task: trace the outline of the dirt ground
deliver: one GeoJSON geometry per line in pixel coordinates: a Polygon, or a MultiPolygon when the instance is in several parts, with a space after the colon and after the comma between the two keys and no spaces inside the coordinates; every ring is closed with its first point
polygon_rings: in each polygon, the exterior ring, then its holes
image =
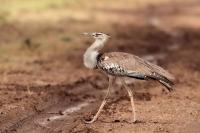
{"type": "Polygon", "coordinates": [[[3,22],[0,26],[0,132],[5,133],[115,133],[200,133],[200,38],[200,1],[190,1],[187,3],[176,3],[168,2],[157,5],[151,4],[138,9],[114,8],[101,7],[93,9],[79,10],[71,16],[69,14],[74,12],[67,9],[51,10],[43,12],[39,15],[34,12],[25,12],[19,13],[10,21],[3,22]],[[113,51],[119,51],[132,53],[144,58],[161,66],[166,69],[176,77],[174,91],[170,93],[160,84],[153,81],[147,81],[129,80],[129,86],[133,89],[137,115],[138,123],[129,123],[131,116],[131,108],[129,100],[125,90],[117,80],[112,90],[112,94],[111,99],[96,122],[92,124],[85,124],[82,119],[90,119],[96,112],[105,94],[108,83],[107,77],[96,70],[89,70],[84,67],[82,61],[82,56],[86,48],[94,41],[79,34],[86,31],[98,31],[107,33],[112,36],[108,43],[105,47],[104,52],[113,51]]]}

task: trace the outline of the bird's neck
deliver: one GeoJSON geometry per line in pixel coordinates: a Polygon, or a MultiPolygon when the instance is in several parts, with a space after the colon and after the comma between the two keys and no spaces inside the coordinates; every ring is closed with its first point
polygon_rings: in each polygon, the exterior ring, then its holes
{"type": "Polygon", "coordinates": [[[99,51],[103,48],[105,43],[107,40],[108,39],[97,39],[86,51],[84,55],[84,65],[88,68],[92,69],[96,67],[97,63],[97,56],[99,55],[99,51]]]}

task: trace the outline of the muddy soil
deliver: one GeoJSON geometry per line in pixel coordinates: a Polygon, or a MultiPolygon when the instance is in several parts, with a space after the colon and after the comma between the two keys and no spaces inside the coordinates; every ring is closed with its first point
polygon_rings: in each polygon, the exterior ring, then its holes
{"type": "MultiPolygon", "coordinates": [[[[186,27],[181,26],[175,28],[169,32],[159,26],[143,24],[145,25],[126,24],[120,22],[112,24],[113,28],[105,30],[112,35],[112,39],[103,51],[119,51],[132,53],[138,55],[159,65],[166,69],[176,77],[174,91],[169,93],[163,86],[154,81],[147,81],[129,80],[129,86],[133,89],[136,107],[137,117],[137,123],[129,123],[132,115],[129,99],[125,90],[117,80],[112,90],[112,94],[111,99],[102,112],[98,120],[92,124],[85,124],[82,119],[90,119],[96,112],[106,92],[108,78],[97,70],[89,70],[85,68],[82,63],[82,55],[91,42],[84,38],[79,39],[76,43],[81,42],[84,44],[76,46],[69,51],[64,53],[58,48],[53,52],[44,56],[40,52],[35,51],[32,53],[27,52],[29,59],[22,59],[15,62],[22,66],[15,69],[0,70],[1,77],[0,90],[0,132],[5,133],[104,133],[189,133],[200,133],[200,77],[200,28],[186,27]],[[39,53],[36,57],[34,52],[39,53]],[[172,32],[177,34],[171,34],[172,32]]],[[[91,30],[90,24],[75,22],[63,21],[47,25],[42,23],[36,24],[30,27],[28,23],[19,24],[13,23],[4,24],[0,28],[0,41],[2,45],[14,45],[14,42],[25,44],[25,48],[33,50],[32,45],[37,46],[38,42],[53,44],[54,43],[65,44],[68,39],[61,40],[51,39],[58,38],[71,32],[76,33],[86,30],[91,30]],[[67,23],[71,27],[64,28],[67,23]],[[84,25],[86,28],[79,28],[84,25]],[[10,34],[9,38],[6,34],[10,34]]],[[[11,60],[5,60],[0,63],[7,63],[11,60]]],[[[104,26],[100,26],[98,31],[104,26]]]]}

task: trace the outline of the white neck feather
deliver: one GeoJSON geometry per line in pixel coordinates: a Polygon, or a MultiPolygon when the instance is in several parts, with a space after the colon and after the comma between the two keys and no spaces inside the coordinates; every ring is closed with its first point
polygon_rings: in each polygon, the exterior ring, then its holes
{"type": "Polygon", "coordinates": [[[108,39],[96,39],[94,43],[87,49],[84,55],[84,65],[88,68],[92,69],[96,67],[97,63],[97,57],[99,53],[99,52],[103,47],[105,43],[107,40],[108,39]]]}

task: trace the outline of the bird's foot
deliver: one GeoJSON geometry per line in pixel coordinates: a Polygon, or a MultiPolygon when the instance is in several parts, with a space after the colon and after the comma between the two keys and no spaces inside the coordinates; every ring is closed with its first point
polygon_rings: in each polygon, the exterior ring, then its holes
{"type": "Polygon", "coordinates": [[[84,123],[89,124],[93,123],[93,122],[97,120],[93,118],[94,119],[89,119],[91,118],[87,119],[83,119],[84,123]]]}

